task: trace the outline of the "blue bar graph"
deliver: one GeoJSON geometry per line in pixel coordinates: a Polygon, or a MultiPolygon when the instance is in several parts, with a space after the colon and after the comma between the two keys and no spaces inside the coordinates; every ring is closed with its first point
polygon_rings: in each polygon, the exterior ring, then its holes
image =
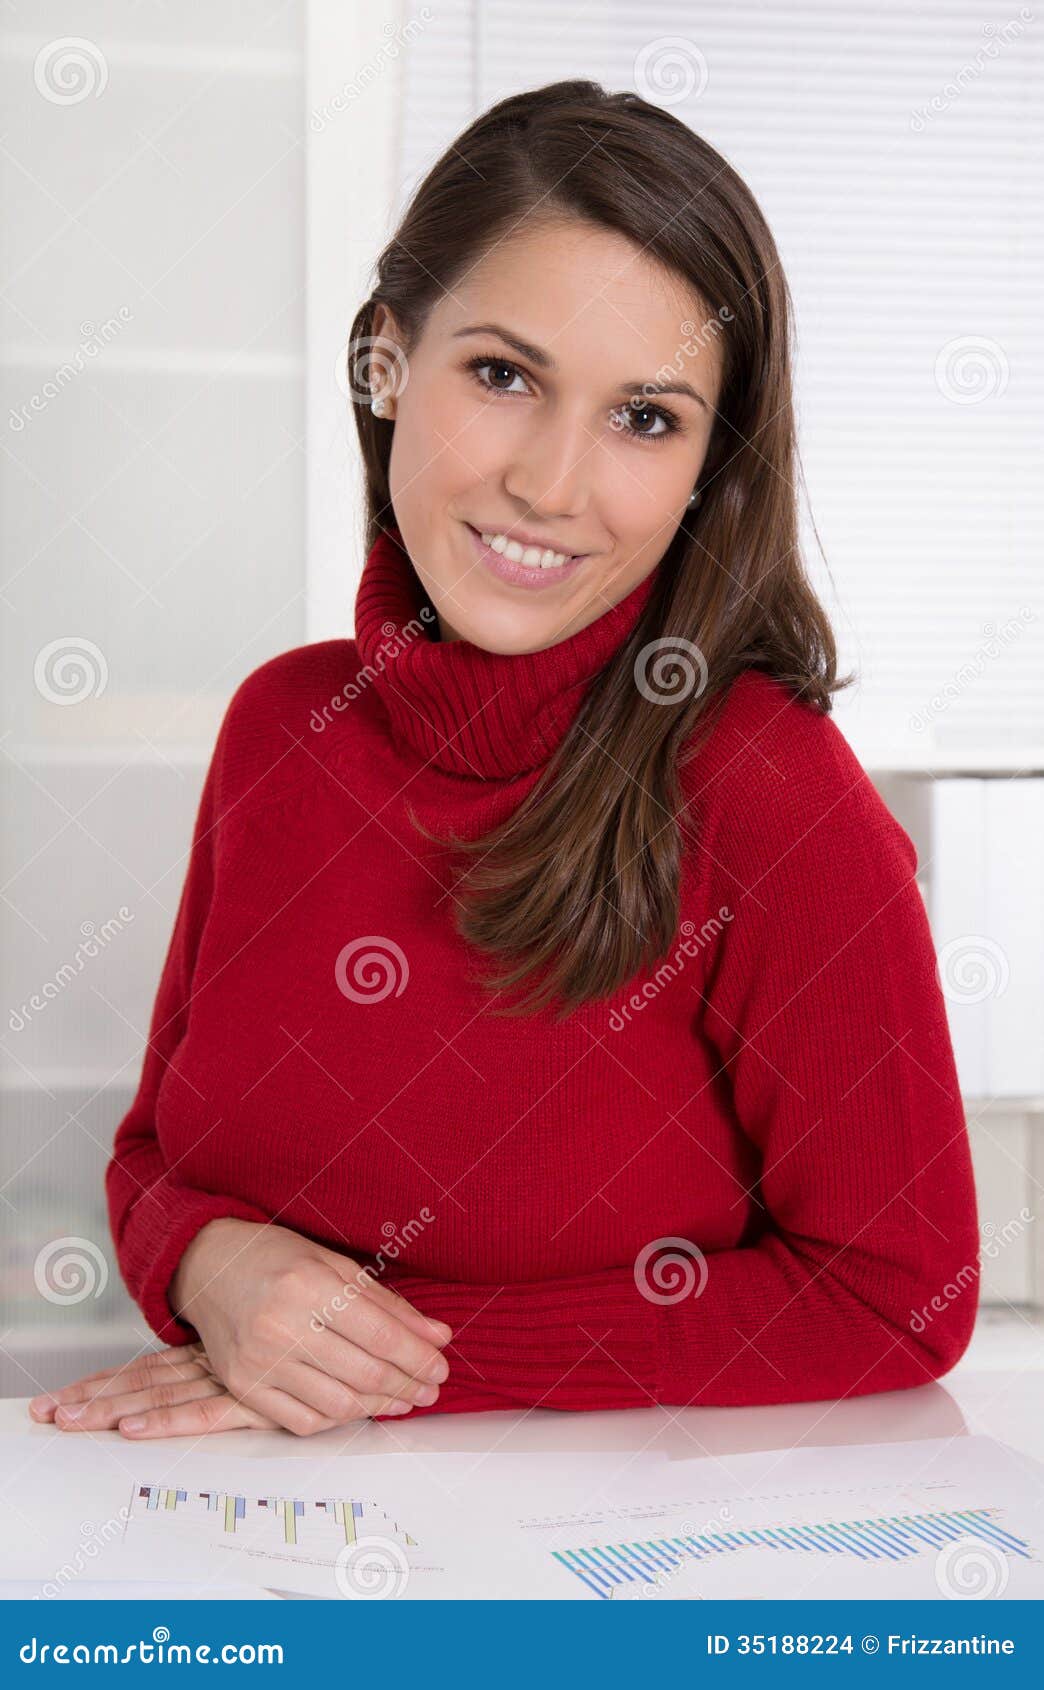
{"type": "Polygon", "coordinates": [[[984,1508],[857,1520],[816,1522],[695,1536],[664,1538],[550,1551],[555,1560],[601,1598],[609,1599],[616,1588],[628,1583],[649,1584],[692,1561],[701,1562],[728,1556],[746,1548],[805,1554],[810,1557],[830,1555],[867,1560],[903,1561],[964,1537],[975,1536],[1011,1555],[1033,1560],[1033,1546],[1000,1525],[997,1509],[984,1508]]]}

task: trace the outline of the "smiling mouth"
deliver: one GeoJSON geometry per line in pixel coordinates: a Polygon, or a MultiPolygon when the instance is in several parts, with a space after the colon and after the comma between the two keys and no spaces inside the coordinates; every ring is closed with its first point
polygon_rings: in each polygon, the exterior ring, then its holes
{"type": "Polygon", "coordinates": [[[521,568],[552,572],[578,562],[588,554],[577,554],[515,540],[502,531],[480,529],[469,523],[467,525],[475,537],[492,552],[521,568]]]}

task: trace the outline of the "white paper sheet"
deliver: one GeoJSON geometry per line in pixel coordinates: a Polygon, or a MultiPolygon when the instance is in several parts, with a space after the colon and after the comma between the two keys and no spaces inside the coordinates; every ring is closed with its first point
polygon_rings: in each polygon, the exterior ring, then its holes
{"type": "Polygon", "coordinates": [[[251,1584],[210,1585],[171,1581],[117,1580],[107,1581],[74,1579],[67,1583],[55,1584],[53,1589],[43,1590],[39,1580],[0,1580],[0,1600],[77,1600],[81,1601],[124,1600],[174,1601],[181,1600],[279,1600],[279,1594],[251,1584]]]}
{"type": "Polygon", "coordinates": [[[587,1471],[594,1477],[630,1458],[562,1455],[492,1456],[412,1452],[363,1457],[234,1459],[222,1439],[141,1444],[53,1433],[47,1436],[0,1440],[0,1493],[8,1529],[0,1540],[0,1579],[33,1579],[44,1594],[85,1581],[186,1580],[223,1587],[236,1582],[329,1599],[494,1597],[518,1594],[517,1549],[502,1528],[507,1512],[491,1513],[482,1502],[487,1476],[514,1474],[515,1495],[525,1494],[529,1478],[559,1479],[563,1495],[587,1471]],[[424,1520],[423,1535],[414,1528],[414,1518],[424,1520]]]}
{"type": "Polygon", "coordinates": [[[892,1444],[799,1449],[669,1463],[642,1497],[618,1487],[615,1499],[571,1512],[544,1486],[542,1498],[532,1490],[524,1512],[514,1512],[512,1537],[525,1546],[528,1564],[522,1578],[527,1591],[597,1599],[964,1598],[1040,1599],[1044,1594],[1044,1468],[992,1439],[978,1436],[892,1444]]]}
{"type": "Polygon", "coordinates": [[[6,1532],[0,1540],[0,1577],[60,1584],[138,1580],[192,1582],[219,1589],[235,1584],[324,1599],[548,1598],[562,1600],[785,1597],[1040,1598],[1044,1593],[1044,1468],[983,1436],[763,1453],[671,1462],[659,1451],[581,1455],[401,1453],[364,1457],[233,1459],[218,1439],[173,1449],[57,1435],[0,1441],[6,1532]]]}

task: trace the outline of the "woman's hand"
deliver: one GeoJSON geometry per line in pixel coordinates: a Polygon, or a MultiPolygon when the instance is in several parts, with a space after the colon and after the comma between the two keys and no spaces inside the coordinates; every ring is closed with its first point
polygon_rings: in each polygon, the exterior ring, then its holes
{"type": "Polygon", "coordinates": [[[200,1343],[144,1354],[117,1367],[100,1370],[55,1391],[39,1395],[28,1403],[31,1417],[40,1422],[52,1422],[59,1430],[94,1430],[115,1428],[123,1417],[163,1416],[163,1436],[177,1431],[230,1429],[234,1426],[271,1426],[261,1415],[234,1400],[214,1376],[200,1343]]]}
{"type": "MultiPolygon", "coordinates": [[[[37,1422],[51,1422],[62,1431],[118,1429],[126,1435],[167,1437],[244,1428],[273,1429],[275,1423],[239,1401],[216,1379],[201,1342],[146,1354],[120,1366],[99,1371],[55,1391],[31,1399],[28,1411],[37,1422]]],[[[407,1413],[413,1404],[394,1402],[386,1406],[381,1398],[366,1398],[370,1415],[407,1413]]]]}
{"type": "MultiPolygon", "coordinates": [[[[431,1405],[450,1369],[440,1351],[453,1335],[448,1324],[427,1319],[404,1298],[377,1282],[355,1260],[278,1225],[222,1217],[205,1225],[186,1248],[171,1286],[171,1305],[198,1332],[212,1376],[240,1403],[270,1423],[304,1435],[377,1413],[400,1412],[392,1403],[431,1405]]],[[[199,1430],[213,1409],[203,1401],[178,1407],[178,1429],[199,1430]]]]}

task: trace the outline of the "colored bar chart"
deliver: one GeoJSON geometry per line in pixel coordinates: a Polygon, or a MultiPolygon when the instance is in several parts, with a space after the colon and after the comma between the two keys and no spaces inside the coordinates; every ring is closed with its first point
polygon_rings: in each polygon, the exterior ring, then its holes
{"type": "Polygon", "coordinates": [[[246,1530],[254,1541],[260,1527],[262,1535],[285,1545],[329,1547],[332,1529],[337,1543],[351,1544],[372,1533],[415,1548],[418,1542],[375,1502],[349,1498],[304,1498],[267,1495],[255,1497],[212,1489],[194,1492],[143,1482],[136,1487],[131,1510],[131,1520],[175,1516],[181,1523],[203,1528],[223,1539],[246,1530]],[[272,1526],[274,1537],[263,1529],[272,1526]]]}
{"type": "MultiPolygon", "coordinates": [[[[362,1502],[328,1499],[316,1503],[317,1508],[325,1509],[330,1517],[343,1525],[345,1543],[355,1543],[360,1535],[359,1527],[364,1518],[364,1506],[362,1502]]],[[[415,1546],[415,1541],[407,1531],[401,1531],[400,1539],[404,1545],[415,1546]]],[[[393,1531],[398,1532],[399,1528],[393,1523],[393,1531]]]]}
{"type": "Polygon", "coordinates": [[[1034,1560],[1034,1549],[1027,1540],[1003,1528],[999,1509],[983,1508],[885,1516],[870,1519],[805,1522],[738,1531],[642,1539],[549,1551],[554,1559],[597,1596],[609,1600],[617,1588],[628,1585],[648,1585],[690,1563],[731,1556],[743,1550],[852,1558],[867,1561],[902,1561],[971,1536],[1010,1556],[1034,1560]]]}
{"type": "Polygon", "coordinates": [[[148,1485],[141,1487],[140,1495],[144,1498],[149,1509],[163,1508],[172,1510],[176,1509],[178,1502],[184,1502],[187,1497],[187,1491],[167,1487],[148,1485]]]}

